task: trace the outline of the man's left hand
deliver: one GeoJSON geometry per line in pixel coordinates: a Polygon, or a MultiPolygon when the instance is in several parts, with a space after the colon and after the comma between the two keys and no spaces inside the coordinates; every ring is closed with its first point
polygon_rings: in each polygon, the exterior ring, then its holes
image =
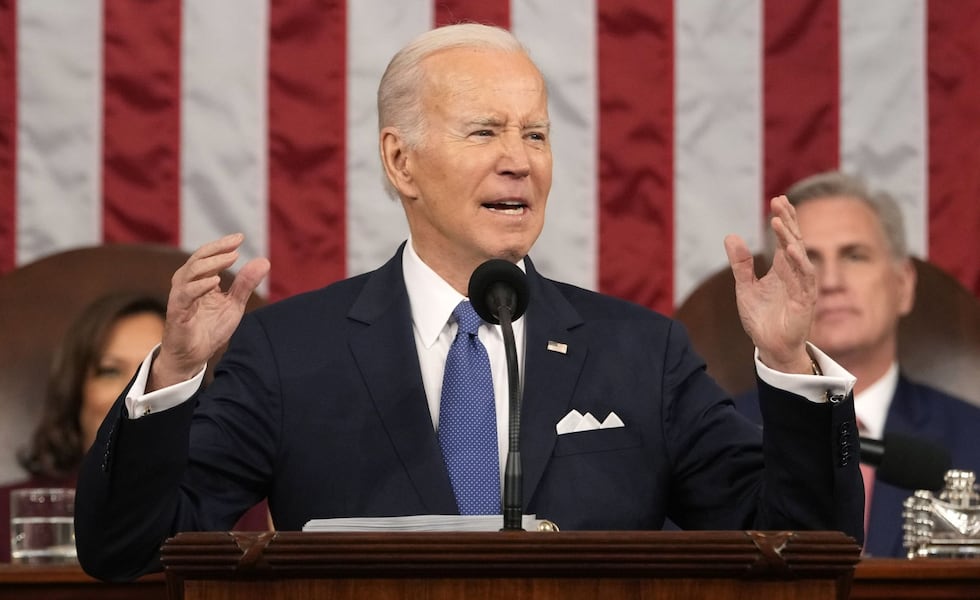
{"type": "Polygon", "coordinates": [[[796,218],[796,211],[784,195],[771,199],[771,224],[777,240],[771,268],[763,277],[756,279],[752,255],[744,241],[738,235],[727,235],[724,244],[735,279],[737,305],[743,327],[759,351],[759,359],[770,368],[787,373],[812,374],[812,363],[805,344],[812,323],[817,295],[815,270],[807,255],[796,218]]]}

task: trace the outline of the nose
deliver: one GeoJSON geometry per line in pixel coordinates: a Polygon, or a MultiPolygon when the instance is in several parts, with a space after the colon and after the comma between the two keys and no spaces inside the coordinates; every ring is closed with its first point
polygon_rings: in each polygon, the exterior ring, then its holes
{"type": "Polygon", "coordinates": [[[498,162],[498,172],[503,175],[519,178],[527,177],[530,172],[530,157],[522,135],[518,132],[508,132],[500,136],[500,156],[498,162]]]}
{"type": "Polygon", "coordinates": [[[826,260],[815,261],[816,274],[819,290],[823,292],[839,289],[843,286],[843,275],[840,263],[833,259],[824,259],[826,260]]]}

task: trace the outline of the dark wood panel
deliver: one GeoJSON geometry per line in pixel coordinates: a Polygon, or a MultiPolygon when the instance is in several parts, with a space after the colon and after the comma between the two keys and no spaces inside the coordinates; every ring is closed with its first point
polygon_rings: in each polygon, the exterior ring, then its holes
{"type": "Polygon", "coordinates": [[[855,570],[850,599],[854,600],[877,599],[913,600],[968,599],[980,598],[980,559],[867,559],[858,564],[855,570]]]}
{"type": "Polygon", "coordinates": [[[0,564],[0,600],[81,600],[85,599],[114,600],[167,600],[168,596],[164,574],[150,575],[131,583],[104,583],[90,577],[77,566],[56,566],[0,564]]]}
{"type": "Polygon", "coordinates": [[[165,543],[161,557],[174,591],[183,590],[183,600],[338,598],[348,600],[418,598],[437,600],[461,598],[519,600],[546,599],[669,599],[708,598],[719,600],[760,598],[809,600],[845,598],[860,550],[853,539],[836,532],[602,532],[374,533],[265,533],[182,533],[165,543]]]}

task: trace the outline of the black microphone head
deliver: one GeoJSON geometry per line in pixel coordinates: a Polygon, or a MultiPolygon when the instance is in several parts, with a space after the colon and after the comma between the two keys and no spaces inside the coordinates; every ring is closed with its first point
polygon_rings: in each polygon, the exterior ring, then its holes
{"type": "Polygon", "coordinates": [[[884,450],[880,464],[876,471],[876,478],[896,486],[911,490],[938,490],[943,488],[945,475],[951,466],[952,462],[949,452],[944,448],[930,441],[900,433],[886,432],[883,438],[884,450]]]}
{"type": "Polygon", "coordinates": [[[502,259],[490,259],[476,268],[471,276],[468,287],[468,296],[473,307],[483,320],[493,324],[500,324],[498,309],[501,305],[510,306],[511,320],[517,320],[526,310],[530,298],[525,273],[513,263],[502,259]]]}

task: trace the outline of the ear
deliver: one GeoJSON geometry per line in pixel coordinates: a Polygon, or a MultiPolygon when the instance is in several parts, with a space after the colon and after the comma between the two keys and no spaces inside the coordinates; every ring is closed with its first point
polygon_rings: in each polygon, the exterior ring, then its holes
{"type": "Polygon", "coordinates": [[[897,266],[899,282],[899,315],[904,316],[910,313],[914,307],[917,278],[917,272],[914,263],[910,258],[907,258],[897,266]]]}
{"type": "Polygon", "coordinates": [[[401,133],[395,127],[384,127],[380,133],[379,145],[382,163],[386,177],[402,198],[418,198],[418,191],[411,172],[410,151],[401,133]]]}

